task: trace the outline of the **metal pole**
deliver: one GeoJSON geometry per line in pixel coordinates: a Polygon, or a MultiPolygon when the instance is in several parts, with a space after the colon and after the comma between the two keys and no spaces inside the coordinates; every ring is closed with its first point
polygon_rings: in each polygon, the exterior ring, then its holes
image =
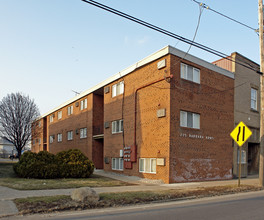
{"type": "MultiPolygon", "coordinates": [[[[263,159],[264,153],[264,145],[263,141],[264,129],[263,125],[264,125],[263,121],[264,119],[264,96],[263,81],[263,77],[264,76],[260,75],[260,152],[259,171],[259,181],[261,186],[264,186],[264,163],[263,159]]],[[[260,53],[260,72],[264,73],[264,59],[263,40],[263,0],[259,0],[258,10],[259,26],[259,33],[260,53]]]]}
{"type": "Polygon", "coordinates": [[[241,165],[242,151],[242,147],[239,147],[239,152],[240,150],[239,155],[239,176],[238,183],[238,187],[240,187],[241,175],[241,165]]]}

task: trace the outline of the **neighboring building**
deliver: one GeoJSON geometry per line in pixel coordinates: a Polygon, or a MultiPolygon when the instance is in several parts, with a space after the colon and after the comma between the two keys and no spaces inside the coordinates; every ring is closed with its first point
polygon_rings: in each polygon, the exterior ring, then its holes
{"type": "MultiPolygon", "coordinates": [[[[249,127],[252,132],[252,136],[248,140],[242,147],[242,166],[241,175],[244,177],[251,174],[258,174],[259,166],[260,141],[259,139],[260,117],[260,75],[256,73],[256,71],[251,70],[237,63],[241,63],[250,67],[254,69],[259,70],[259,65],[238,53],[234,51],[229,58],[236,62],[224,59],[213,62],[213,64],[226,69],[234,73],[235,77],[235,93],[234,112],[235,116],[234,127],[241,121],[242,121],[249,127]]],[[[233,159],[233,175],[238,176],[239,146],[234,142],[233,159]]]]}
{"type": "Polygon", "coordinates": [[[16,151],[15,146],[9,141],[5,138],[4,137],[0,137],[0,157],[6,158],[10,155],[14,154],[16,151]]]}
{"type": "Polygon", "coordinates": [[[174,48],[168,46],[155,53],[61,105],[44,115],[37,122],[41,128],[42,132],[40,136],[32,140],[32,151],[48,150],[53,153],[72,148],[80,148],[95,164],[96,168],[117,172],[127,175],[132,175],[152,179],[160,179],[167,183],[228,179],[232,179],[232,140],[229,134],[234,125],[234,90],[234,74],[205,61],[174,48]]]}
{"type": "Polygon", "coordinates": [[[0,127],[0,157],[4,158],[8,158],[7,157],[17,151],[15,151],[15,146],[9,141],[5,138],[1,136],[1,131],[3,131],[3,129],[4,128],[0,127]]]}

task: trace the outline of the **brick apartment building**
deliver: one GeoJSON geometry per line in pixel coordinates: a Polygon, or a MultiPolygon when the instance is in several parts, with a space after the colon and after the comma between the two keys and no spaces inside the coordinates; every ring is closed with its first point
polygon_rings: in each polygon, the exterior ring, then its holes
{"type": "Polygon", "coordinates": [[[42,132],[39,137],[32,141],[32,151],[48,150],[52,153],[56,153],[62,150],[73,148],[79,148],[94,162],[97,169],[152,179],[160,179],[167,183],[228,179],[232,178],[232,141],[229,135],[234,127],[234,74],[215,65],[183,52],[170,46],[169,45],[119,73],[77,96],[53,110],[42,116],[38,122],[42,132]]]}

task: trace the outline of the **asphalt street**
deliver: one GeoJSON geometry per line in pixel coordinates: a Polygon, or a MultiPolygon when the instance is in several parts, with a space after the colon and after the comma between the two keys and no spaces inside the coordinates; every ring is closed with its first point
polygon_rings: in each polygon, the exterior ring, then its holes
{"type": "Polygon", "coordinates": [[[128,207],[123,207],[104,209],[80,211],[81,212],[72,212],[52,214],[24,216],[15,216],[8,218],[2,218],[5,219],[38,219],[61,220],[61,219],[68,220],[72,219],[107,220],[133,220],[135,219],[154,220],[158,219],[189,220],[193,219],[198,220],[223,220],[221,219],[230,220],[264,220],[264,191],[259,191],[257,192],[243,193],[224,196],[199,199],[183,201],[179,201],[166,203],[158,203],[128,207]]]}

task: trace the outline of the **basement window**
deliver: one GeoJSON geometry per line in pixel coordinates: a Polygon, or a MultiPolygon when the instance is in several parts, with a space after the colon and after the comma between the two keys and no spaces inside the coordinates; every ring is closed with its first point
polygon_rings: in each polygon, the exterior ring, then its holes
{"type": "Polygon", "coordinates": [[[146,173],[154,173],[155,175],[156,171],[156,158],[140,158],[139,161],[139,172],[146,173]]]}
{"type": "Polygon", "coordinates": [[[112,170],[121,170],[122,172],[123,168],[123,158],[112,158],[112,170]]]}

